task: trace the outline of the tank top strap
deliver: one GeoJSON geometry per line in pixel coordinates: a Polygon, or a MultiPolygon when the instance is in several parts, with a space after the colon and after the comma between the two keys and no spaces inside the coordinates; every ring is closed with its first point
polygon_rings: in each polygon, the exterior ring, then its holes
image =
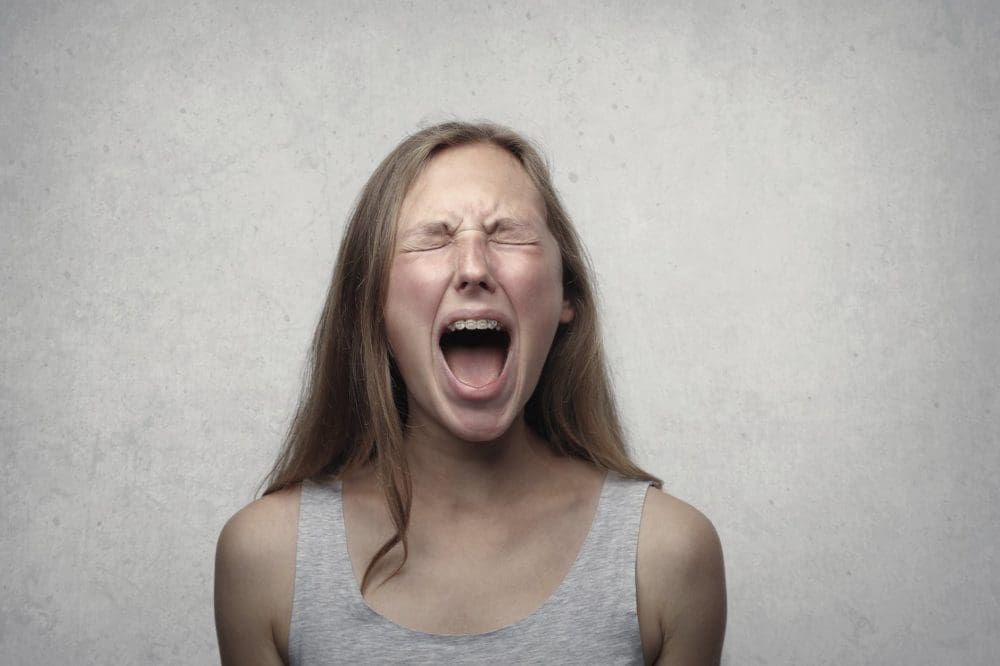
{"type": "Polygon", "coordinates": [[[346,555],[346,532],[343,517],[341,480],[323,481],[304,480],[301,486],[296,564],[292,617],[289,632],[289,656],[292,664],[302,663],[303,643],[309,637],[322,634],[328,630],[330,618],[314,611],[335,605],[340,619],[362,623],[366,618],[356,604],[348,603],[357,593],[357,586],[350,560],[346,555]]]}
{"type": "Polygon", "coordinates": [[[637,603],[635,577],[640,519],[649,482],[627,479],[614,472],[608,472],[590,530],[574,563],[555,595],[560,597],[559,602],[574,607],[592,608],[619,616],[636,616],[637,603]]]}

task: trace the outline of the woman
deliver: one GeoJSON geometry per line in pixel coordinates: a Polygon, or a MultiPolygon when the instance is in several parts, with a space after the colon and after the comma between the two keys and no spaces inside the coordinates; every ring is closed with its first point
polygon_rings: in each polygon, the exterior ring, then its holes
{"type": "Polygon", "coordinates": [[[693,508],[659,490],[659,481],[633,464],[626,453],[601,353],[594,298],[582,249],[538,152],[512,130],[488,124],[447,123],[418,132],[401,143],[379,166],[362,192],[342,241],[333,280],[314,342],[310,382],[263,497],[236,513],[219,536],[216,565],[216,622],[224,664],[387,663],[719,663],[725,621],[725,591],[721,549],[711,523],[693,508]]]}

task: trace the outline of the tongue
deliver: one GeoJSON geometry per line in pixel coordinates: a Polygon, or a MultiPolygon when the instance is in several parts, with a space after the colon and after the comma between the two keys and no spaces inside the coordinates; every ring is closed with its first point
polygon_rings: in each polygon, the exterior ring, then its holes
{"type": "Polygon", "coordinates": [[[453,375],[464,384],[476,388],[484,387],[498,377],[502,371],[504,360],[504,349],[492,346],[455,346],[444,350],[445,359],[453,375]]]}

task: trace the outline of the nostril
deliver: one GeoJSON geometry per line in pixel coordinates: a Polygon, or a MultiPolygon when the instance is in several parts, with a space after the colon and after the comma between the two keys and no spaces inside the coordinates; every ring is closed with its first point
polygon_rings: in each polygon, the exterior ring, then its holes
{"type": "Polygon", "coordinates": [[[492,288],[489,281],[485,280],[474,281],[470,280],[462,280],[459,285],[459,288],[464,290],[471,287],[475,285],[484,290],[488,291],[492,288]]]}

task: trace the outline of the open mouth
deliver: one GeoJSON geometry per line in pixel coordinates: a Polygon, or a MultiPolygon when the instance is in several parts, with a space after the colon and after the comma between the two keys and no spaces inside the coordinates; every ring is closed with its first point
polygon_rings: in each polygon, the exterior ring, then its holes
{"type": "Polygon", "coordinates": [[[488,385],[500,376],[507,358],[510,344],[510,336],[498,321],[490,319],[468,319],[454,322],[447,327],[439,342],[446,363],[453,376],[465,385],[475,388],[481,388],[488,385]]]}

